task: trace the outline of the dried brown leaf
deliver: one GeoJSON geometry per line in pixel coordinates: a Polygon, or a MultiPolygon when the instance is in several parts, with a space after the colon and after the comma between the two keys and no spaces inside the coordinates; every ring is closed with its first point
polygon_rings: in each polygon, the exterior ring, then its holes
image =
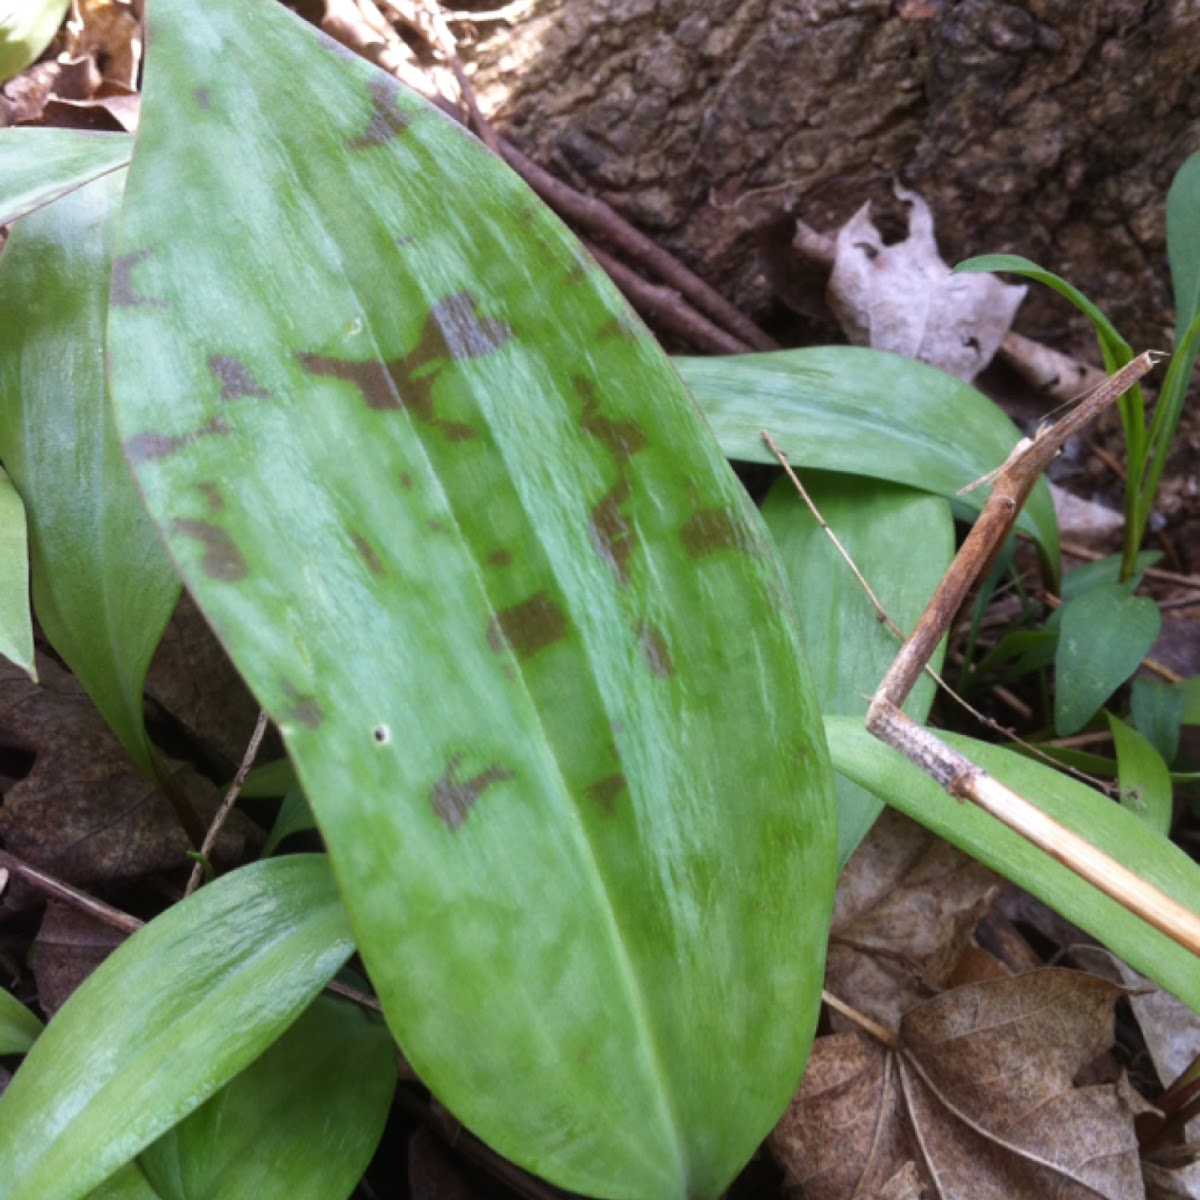
{"type": "MultiPolygon", "coordinates": [[[[49,659],[38,656],[39,686],[32,683],[19,669],[0,660],[0,741],[36,755],[30,774],[6,792],[0,802],[0,838],[11,854],[73,883],[127,878],[184,865],[189,844],[167,799],[138,772],[77,681],[49,659]]],[[[177,765],[173,776],[203,820],[212,814],[220,798],[214,785],[190,769],[177,765]]],[[[216,856],[222,863],[241,860],[257,830],[237,812],[218,841],[216,856]]]]}
{"type": "Polygon", "coordinates": [[[47,1020],[64,1004],[71,994],[127,936],[89,915],[53,901],[47,907],[32,949],[32,968],[37,983],[38,1001],[47,1020]]]}
{"type": "Polygon", "coordinates": [[[801,1089],[771,1138],[772,1149],[806,1200],[846,1200],[894,1194],[959,1200],[1142,1200],[1144,1192],[1133,1125],[1135,1101],[1121,1085],[1073,1086],[1075,1075],[1113,1041],[1113,1004],[1123,989],[1082,973],[1055,969],[958,988],[912,1009],[901,1021],[895,1050],[855,1032],[817,1040],[801,1089]],[[918,1175],[921,1192],[912,1189],[908,1164],[918,1175]]]}
{"type": "Polygon", "coordinates": [[[841,1000],[889,1028],[894,1028],[904,1013],[945,986],[963,953],[970,947],[972,932],[1002,886],[996,875],[926,829],[893,810],[887,808],[852,857],[838,883],[827,961],[826,988],[841,1000]]]}
{"type": "Polygon", "coordinates": [[[910,206],[908,239],[888,246],[869,217],[869,205],[865,205],[838,231],[833,271],[828,284],[827,300],[852,343],[891,351],[933,364],[969,382],[986,367],[996,353],[1025,294],[1026,287],[1006,284],[991,274],[953,275],[938,253],[930,210],[920,195],[896,185],[895,195],[910,206]]]}

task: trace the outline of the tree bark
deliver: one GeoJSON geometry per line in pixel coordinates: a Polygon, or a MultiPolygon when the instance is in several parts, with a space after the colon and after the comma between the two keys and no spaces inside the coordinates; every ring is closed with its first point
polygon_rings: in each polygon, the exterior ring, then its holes
{"type": "MultiPolygon", "coordinates": [[[[768,319],[781,312],[776,259],[796,217],[831,232],[868,199],[881,226],[898,217],[891,184],[897,179],[929,200],[946,261],[986,252],[1023,253],[1072,280],[1104,308],[1137,347],[1169,347],[1172,316],[1164,231],[1165,196],[1174,171],[1200,144],[1200,6],[1189,0],[897,0],[535,0],[513,26],[480,22],[474,77],[485,111],[508,138],[581,189],[602,196],[755,316],[768,319]]],[[[1033,288],[1017,326],[1033,337],[1076,347],[1089,335],[1064,302],[1033,288]]]]}

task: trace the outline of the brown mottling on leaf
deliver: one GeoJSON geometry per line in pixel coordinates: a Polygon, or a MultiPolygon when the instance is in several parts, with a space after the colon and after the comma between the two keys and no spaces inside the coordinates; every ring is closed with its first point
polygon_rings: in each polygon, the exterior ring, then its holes
{"type": "Polygon", "coordinates": [[[639,340],[645,328],[632,314],[613,314],[600,327],[597,332],[597,338],[601,340],[613,338],[624,340],[639,340]]]}
{"type": "Polygon", "coordinates": [[[564,637],[567,631],[566,621],[561,608],[542,590],[521,603],[500,611],[490,623],[487,632],[488,644],[494,652],[499,653],[507,642],[519,659],[531,657],[564,637]]]}
{"type": "Polygon", "coordinates": [[[467,779],[460,779],[458,773],[464,757],[461,753],[453,755],[442,775],[433,786],[429,799],[435,813],[449,831],[455,831],[463,825],[474,805],[485,790],[494,783],[515,779],[513,772],[497,764],[490,765],[483,771],[467,779]]]}
{"type": "Polygon", "coordinates": [[[199,108],[204,111],[208,111],[210,107],[211,99],[210,89],[203,87],[198,87],[193,90],[193,95],[196,103],[199,108]]]}
{"type": "Polygon", "coordinates": [[[617,773],[600,780],[587,788],[586,794],[588,799],[599,805],[606,814],[611,814],[614,810],[616,802],[621,793],[626,790],[627,782],[623,774],[617,773]]]}
{"type": "Polygon", "coordinates": [[[643,620],[634,627],[643,659],[652,676],[659,678],[666,678],[672,675],[675,669],[667,643],[663,634],[653,623],[643,620]]]}
{"type": "Polygon", "coordinates": [[[493,566],[502,567],[510,565],[512,561],[512,552],[505,548],[499,548],[490,552],[487,557],[488,564],[493,566]]]}
{"type": "Polygon", "coordinates": [[[478,315],[473,298],[463,292],[434,303],[415,346],[406,354],[385,364],[373,361],[352,361],[311,353],[298,353],[299,364],[309,373],[344,380],[359,389],[369,407],[380,412],[404,408],[417,419],[444,434],[451,442],[475,439],[477,431],[466,423],[442,419],[435,410],[432,393],[439,374],[453,362],[489,354],[511,338],[511,329],[503,322],[478,315]]]}
{"type": "Polygon", "coordinates": [[[149,431],[133,435],[123,443],[123,450],[130,464],[136,466],[142,463],[166,458],[191,445],[203,437],[214,435],[225,435],[229,433],[229,427],[219,416],[215,416],[198,430],[183,434],[172,435],[149,431]]]}
{"type": "Polygon", "coordinates": [[[160,299],[149,299],[139,294],[133,281],[133,271],[136,266],[154,253],[153,248],[145,248],[128,254],[113,257],[109,296],[110,307],[149,306],[162,309],[168,308],[167,302],[160,299]]]}
{"type": "Polygon", "coordinates": [[[399,107],[399,87],[387,79],[375,77],[370,84],[372,111],[365,130],[349,142],[350,149],[357,150],[383,145],[407,130],[411,123],[411,116],[399,107]]]}
{"type": "Polygon", "coordinates": [[[246,578],[249,572],[246,561],[227,531],[207,521],[188,518],[175,518],[170,525],[173,533],[199,540],[204,545],[204,554],[200,565],[203,572],[212,578],[229,582],[237,582],[246,578]]]}
{"type": "Polygon", "coordinates": [[[209,510],[215,514],[221,512],[225,506],[224,497],[218,484],[212,481],[202,481],[197,486],[202,495],[209,510]]]}
{"type": "Polygon", "coordinates": [[[324,713],[319,703],[310,695],[301,693],[288,681],[283,681],[283,690],[289,704],[284,714],[310,730],[316,730],[324,720],[324,713]]]}
{"type": "Polygon", "coordinates": [[[447,526],[442,520],[434,518],[427,521],[427,528],[431,533],[438,534],[447,532],[447,526]]]}
{"type": "Polygon", "coordinates": [[[749,551],[754,548],[751,536],[738,519],[737,515],[724,508],[697,509],[691,515],[681,531],[681,535],[686,551],[691,558],[697,559],[725,550],[749,551]]]}
{"type": "Polygon", "coordinates": [[[381,363],[374,361],[354,361],[301,352],[296,356],[302,368],[311,375],[338,379],[350,383],[360,391],[368,407],[376,411],[391,411],[401,408],[402,404],[388,371],[381,363]]]}
{"type": "Polygon", "coordinates": [[[214,354],[208,357],[208,368],[221,384],[221,401],[231,401],[242,397],[269,398],[270,392],[261,387],[250,369],[239,360],[231,356],[214,354]]]}
{"type": "Polygon", "coordinates": [[[621,512],[619,507],[628,500],[631,494],[630,484],[622,477],[593,508],[589,517],[588,530],[593,546],[597,553],[611,568],[618,584],[625,587],[629,579],[629,560],[637,541],[634,529],[621,512]]]}
{"type": "Polygon", "coordinates": [[[589,434],[604,443],[617,461],[626,461],[645,447],[647,438],[639,423],[633,420],[616,420],[601,414],[593,382],[584,376],[576,376],[573,380],[574,387],[584,400],[581,422],[583,429],[589,434]]]}
{"type": "Polygon", "coordinates": [[[356,551],[373,575],[381,578],[385,573],[385,568],[377,553],[368,540],[361,534],[357,532],[352,532],[351,536],[356,551]]]}
{"type": "Polygon", "coordinates": [[[566,276],[566,282],[570,285],[577,285],[587,280],[591,273],[593,264],[588,258],[581,254],[577,254],[573,259],[566,276]]]}

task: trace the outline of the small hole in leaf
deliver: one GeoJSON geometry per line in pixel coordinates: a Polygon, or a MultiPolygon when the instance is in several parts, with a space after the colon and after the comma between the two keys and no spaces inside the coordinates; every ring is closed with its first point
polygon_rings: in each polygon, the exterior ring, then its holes
{"type": "Polygon", "coordinates": [[[387,745],[390,741],[390,729],[385,725],[377,725],[373,731],[373,737],[375,742],[379,745],[387,745]]]}

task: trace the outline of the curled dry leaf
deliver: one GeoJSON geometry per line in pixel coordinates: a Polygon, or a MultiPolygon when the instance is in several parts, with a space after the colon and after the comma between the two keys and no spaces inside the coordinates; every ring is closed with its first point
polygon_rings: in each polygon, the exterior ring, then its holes
{"type": "Polygon", "coordinates": [[[833,270],[828,287],[827,299],[851,343],[894,352],[935,365],[968,382],[988,365],[1008,331],[1027,288],[1004,283],[992,274],[953,275],[938,253],[930,210],[920,195],[896,185],[896,196],[910,206],[908,239],[888,246],[869,217],[869,204],[862,207],[838,232],[833,270]]]}
{"type": "Polygon", "coordinates": [[[1143,1200],[1144,1191],[1133,1124],[1136,1101],[1122,1085],[1072,1086],[1076,1073],[1113,1042],[1113,1004],[1124,990],[1104,980],[1059,968],[957,988],[911,1010],[900,1022],[895,1049],[855,1032],[818,1039],[799,1093],[771,1137],[771,1148],[806,1200],[843,1200],[916,1195],[952,1200],[1143,1200]],[[906,1187],[914,1171],[923,1190],[906,1187]]]}
{"type": "Polygon", "coordinates": [[[1003,886],[995,874],[895,810],[886,809],[846,866],[838,885],[827,960],[826,989],[860,1012],[892,1029],[897,1025],[903,1013],[946,986],[979,921],[1003,886]]]}

